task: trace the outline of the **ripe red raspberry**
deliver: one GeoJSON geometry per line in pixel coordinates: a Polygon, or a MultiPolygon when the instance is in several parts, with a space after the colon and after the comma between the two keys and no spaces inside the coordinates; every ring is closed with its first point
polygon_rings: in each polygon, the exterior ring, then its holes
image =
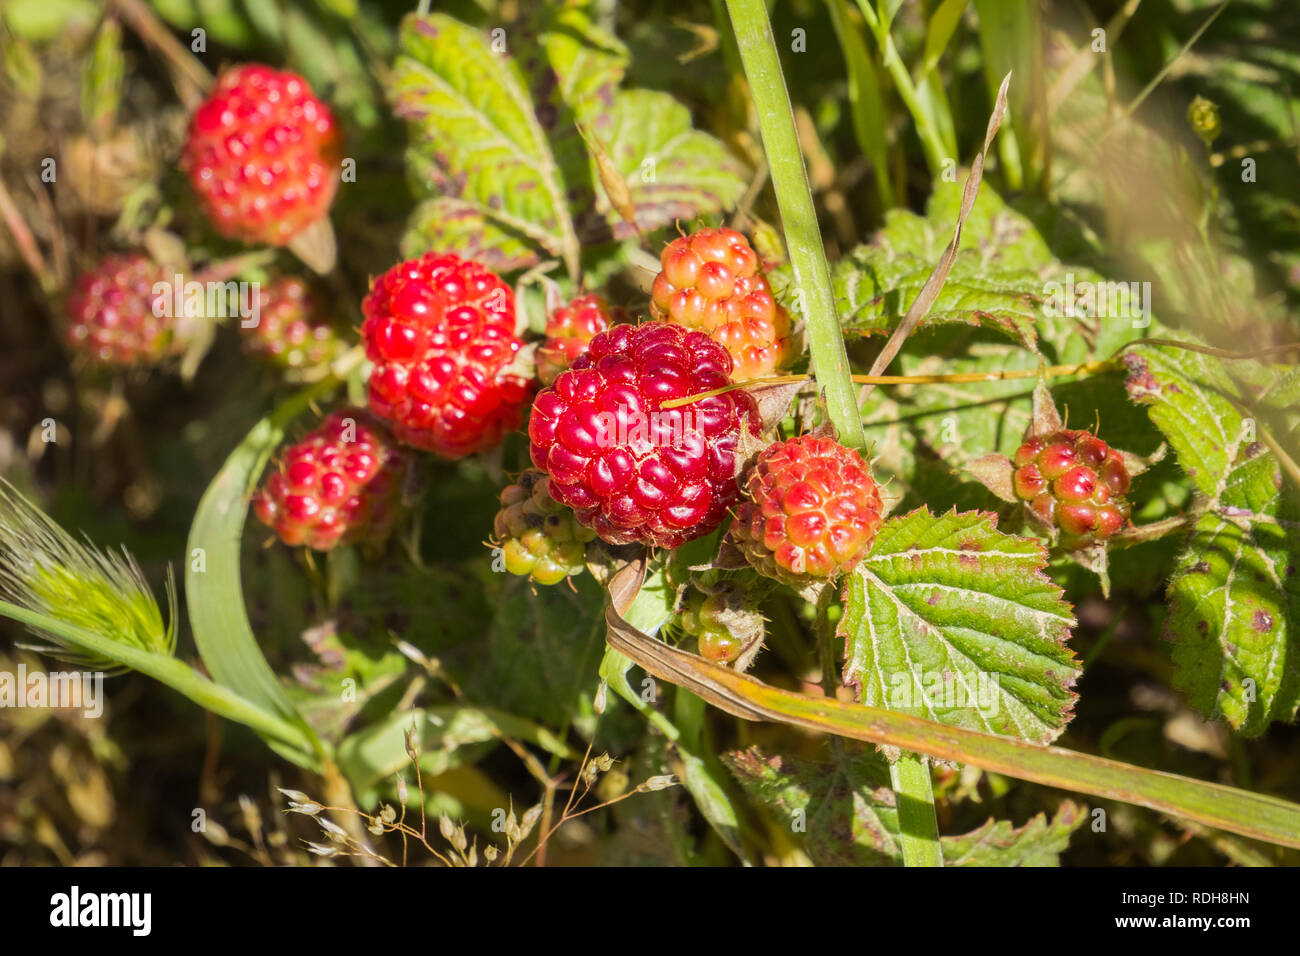
{"type": "Polygon", "coordinates": [[[558,308],[548,317],[546,325],[546,340],[537,352],[537,375],[543,385],[550,385],[559,373],[569,368],[595,335],[605,331],[622,317],[621,310],[613,310],[600,295],[590,294],[574,298],[565,306],[558,308]]]}
{"type": "Polygon", "coordinates": [[[551,495],[574,509],[579,520],[611,544],[640,542],[670,549],[717,528],[736,496],[735,451],[745,413],[753,433],[758,434],[758,409],[749,394],[736,390],[667,411],[663,402],[720,387],[728,383],[732,363],[726,351],[701,333],[654,321],[640,326],[619,325],[595,337],[584,354],[534,401],[529,428],[533,464],[549,473],[551,495]]]}
{"type": "Polygon", "coordinates": [[[1085,431],[1063,430],[1049,436],[1027,439],[1015,453],[1013,482],[1016,495],[1027,502],[1030,510],[1042,523],[1059,528],[1067,545],[1081,545],[1109,538],[1127,522],[1130,508],[1124,496],[1130,487],[1130,477],[1122,455],[1094,435],[1085,431]]]}
{"type": "Polygon", "coordinates": [[[420,258],[401,263],[377,279],[361,306],[366,318],[361,330],[368,357],[376,364],[369,380],[370,409],[391,423],[400,441],[453,460],[493,446],[518,427],[533,384],[509,368],[522,344],[515,334],[515,302],[511,288],[481,264],[452,255],[426,254],[420,258]]]}
{"type": "Polygon", "coordinates": [[[240,322],[246,350],[266,358],[288,371],[303,375],[323,372],[347,347],[335,324],[323,315],[319,303],[302,280],[295,277],[282,277],[258,289],[257,325],[246,325],[240,322]]]}
{"type": "Polygon", "coordinates": [[[399,513],[402,486],[410,462],[406,453],[394,445],[386,429],[363,409],[347,408],[333,413],[301,441],[285,450],[253,502],[254,513],[265,524],[272,528],[285,544],[327,551],[339,543],[378,542],[387,537],[399,513]]]}
{"type": "Polygon", "coordinates": [[[248,64],[228,69],[219,78],[210,96],[199,106],[191,122],[181,156],[181,167],[187,174],[203,208],[221,235],[252,242],[286,245],[305,228],[326,216],[338,185],[339,133],[330,109],[315,97],[303,77],[257,64],[248,64]]]}
{"type": "Polygon", "coordinates": [[[851,570],[868,551],[882,522],[882,502],[878,487],[861,455],[828,437],[807,435],[769,445],[742,479],[743,497],[729,534],[750,565],[763,574],[799,589],[818,580],[831,580],[851,570]]]}
{"type": "Polygon", "coordinates": [[[174,337],[174,318],[169,316],[171,303],[154,294],[155,283],[169,281],[163,269],[146,256],[139,254],[107,256],[77,279],[67,299],[68,324],[65,330],[65,340],[74,353],[95,364],[119,367],[157,364],[181,349],[174,337]]]}
{"type": "Polygon", "coordinates": [[[772,374],[788,365],[793,358],[788,314],[773,296],[766,278],[759,271],[759,260],[745,237],[732,229],[710,227],[670,242],[661,255],[662,270],[652,285],[652,315],[708,334],[730,352],[733,359],[735,380],[741,381],[772,374]]]}

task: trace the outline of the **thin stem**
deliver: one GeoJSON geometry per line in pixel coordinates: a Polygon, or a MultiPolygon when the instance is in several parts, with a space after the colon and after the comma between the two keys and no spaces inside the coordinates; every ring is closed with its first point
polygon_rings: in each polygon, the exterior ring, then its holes
{"type": "Polygon", "coordinates": [[[921,102],[911,76],[893,44],[888,25],[882,22],[868,0],[857,0],[857,4],[880,47],[883,64],[893,80],[900,97],[912,115],[931,173],[937,175],[942,172],[945,160],[951,158],[941,136],[928,111],[921,102]]]}
{"type": "Polygon", "coordinates": [[[156,50],[169,65],[178,80],[178,93],[188,108],[192,109],[198,105],[213,82],[212,74],[158,19],[144,0],[114,0],[114,4],[124,19],[146,44],[156,50]]]}
{"type": "Polygon", "coordinates": [[[727,6],[756,108],[762,138],[781,215],[784,232],[807,326],[813,363],[819,387],[824,391],[828,415],[844,445],[861,449],[866,443],[859,413],[826,260],[802,154],[800,150],[792,110],[764,0],[727,0],[727,6]]]}
{"type": "MultiPolygon", "coordinates": [[[[1000,371],[919,375],[851,375],[850,380],[857,384],[890,385],[959,383],[1097,374],[1117,370],[1120,366],[1117,360],[1100,360],[1081,364],[1049,366],[1044,368],[1000,371]]],[[[757,388],[811,381],[811,376],[792,375],[767,377],[736,383],[692,395],[665,401],[662,406],[668,410],[740,388],[757,388]]]]}
{"type": "Polygon", "coordinates": [[[8,226],[18,250],[28,268],[46,292],[52,291],[55,281],[32,233],[13,200],[4,183],[0,180],[0,219],[8,226]]]}
{"type": "MultiPolygon", "coordinates": [[[[799,148],[794,118],[764,0],[726,0],[757,111],[762,136],[797,284],[802,292],[810,346],[818,387],[824,392],[828,417],[846,447],[863,448],[866,440],[807,175],[799,148]]],[[[914,850],[916,861],[929,861],[937,851],[937,824],[927,769],[923,777],[911,770],[894,781],[899,805],[909,807],[908,828],[918,841],[934,840],[935,848],[914,850]]],[[[903,69],[906,84],[912,82],[903,69]]]]}

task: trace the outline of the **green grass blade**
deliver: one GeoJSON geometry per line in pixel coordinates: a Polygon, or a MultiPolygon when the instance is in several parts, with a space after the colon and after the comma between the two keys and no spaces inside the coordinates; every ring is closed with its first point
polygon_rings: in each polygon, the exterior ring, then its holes
{"type": "Polygon", "coordinates": [[[784,234],[809,331],[810,349],[819,387],[824,391],[828,413],[845,445],[857,448],[866,446],[847,355],[839,323],[833,290],[803,157],[798,142],[792,109],[764,0],[726,0],[760,123],[762,138],[781,215],[784,234]]]}
{"type": "MultiPolygon", "coordinates": [[[[807,175],[798,144],[792,109],[764,0],[726,0],[759,118],[761,133],[780,210],[791,261],[803,298],[816,380],[825,397],[827,412],[841,442],[851,448],[863,448],[866,441],[854,386],[807,175]]],[[[927,774],[923,787],[913,774],[900,779],[898,783],[912,788],[897,792],[900,800],[912,803],[915,841],[931,841],[935,846],[923,849],[912,846],[917,858],[931,858],[939,852],[933,796],[927,774]],[[919,822],[928,813],[929,822],[919,822]]],[[[892,52],[886,21],[877,34],[883,48],[892,52]]],[[[910,78],[894,53],[895,71],[910,88],[910,78]]]]}
{"type": "Polygon", "coordinates": [[[860,149],[871,162],[882,206],[888,210],[897,204],[889,169],[886,129],[888,117],[886,113],[879,78],[860,32],[848,16],[850,0],[827,0],[827,5],[845,61],[848,75],[848,91],[853,127],[860,149]]]}
{"type": "Polygon", "coordinates": [[[165,684],[213,713],[246,725],[277,745],[276,749],[298,765],[316,769],[312,742],[298,725],[208,679],[180,660],[71,625],[61,620],[0,600],[0,614],[33,628],[56,635],[85,654],[113,661],[165,684]]]}
{"type": "Polygon", "coordinates": [[[270,415],[259,421],[229,457],[204,493],[192,524],[187,545],[185,587],[191,627],[199,653],[214,681],[302,728],[318,753],[323,753],[324,745],[297,712],[263,654],[251,629],[245,606],[240,575],[240,548],[248,499],[269,456],[283,438],[285,427],[319,394],[338,384],[328,379],[286,400],[270,415]]]}
{"type": "Polygon", "coordinates": [[[890,767],[891,784],[898,798],[899,840],[905,866],[943,866],[943,855],[938,833],[929,763],[927,759],[912,753],[902,753],[890,767]]]}

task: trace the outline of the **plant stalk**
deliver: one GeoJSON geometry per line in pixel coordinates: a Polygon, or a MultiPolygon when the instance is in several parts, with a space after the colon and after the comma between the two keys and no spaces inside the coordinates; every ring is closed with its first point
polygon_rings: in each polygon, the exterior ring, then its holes
{"type": "Polygon", "coordinates": [[[891,783],[898,799],[897,805],[901,848],[905,866],[943,866],[942,850],[938,833],[929,763],[928,758],[915,753],[901,753],[896,761],[890,765],[891,783]]]}
{"type": "MultiPolygon", "coordinates": [[[[817,384],[824,394],[828,417],[846,447],[865,448],[866,440],[805,165],[799,146],[791,105],[764,0],[726,0],[755,106],[782,220],[783,229],[803,308],[817,384]]],[[[908,757],[925,772],[905,768],[894,781],[900,807],[909,806],[907,836],[912,852],[904,860],[911,865],[942,860],[928,769],[921,758],[908,757]]]]}
{"type": "Polygon", "coordinates": [[[758,117],[760,130],[781,215],[783,230],[799,293],[798,304],[807,323],[810,349],[818,384],[824,393],[828,415],[845,446],[860,448],[866,445],[835,303],[830,276],[790,102],[764,0],[726,0],[758,117]]]}

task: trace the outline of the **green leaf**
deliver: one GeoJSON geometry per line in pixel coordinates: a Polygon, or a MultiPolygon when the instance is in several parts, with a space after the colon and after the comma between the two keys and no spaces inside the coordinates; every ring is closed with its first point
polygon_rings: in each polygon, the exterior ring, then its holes
{"type": "Polygon", "coordinates": [[[125,60],[122,50],[121,27],[117,20],[110,18],[104,21],[96,36],[82,73],[81,109],[86,125],[100,134],[111,129],[115,121],[121,102],[125,60]]]}
{"type": "MultiPolygon", "coordinates": [[[[1034,272],[1007,273],[989,272],[978,253],[969,250],[959,253],[943,289],[917,329],[948,324],[960,324],[998,329],[1028,348],[1034,347],[1035,325],[1042,299],[1042,281],[1034,272]]],[[[900,253],[879,245],[859,246],[834,265],[832,277],[842,324],[846,331],[868,334],[885,334],[894,330],[930,275],[934,260],[909,253],[900,253]]]]}
{"type": "Polygon", "coordinates": [[[551,732],[530,722],[495,709],[455,704],[398,712],[350,736],[340,743],[337,753],[339,767],[359,794],[371,792],[385,779],[410,766],[404,736],[410,728],[416,727],[422,772],[431,775],[442,774],[463,762],[460,749],[506,738],[535,745],[566,760],[573,760],[578,756],[551,732]]]}
{"type": "Polygon", "coordinates": [[[544,254],[564,259],[572,278],[578,275],[580,246],[640,237],[613,207],[602,186],[598,163],[580,134],[580,124],[606,153],[628,188],[638,226],[643,232],[734,206],[748,182],[744,167],[713,137],[692,128],[689,110],[667,94],[645,90],[618,91],[629,59],[623,43],[596,25],[585,7],[539,5],[497,47],[482,32],[446,16],[408,17],[401,31],[401,49],[389,87],[397,115],[410,121],[412,143],[407,159],[417,196],[430,201],[420,207],[402,244],[407,255],[439,246],[466,250],[508,272],[530,267],[544,254]]]}
{"type": "Polygon", "coordinates": [[[1128,351],[1123,359],[1129,375],[1126,384],[1130,399],[1147,406],[1151,420],[1165,436],[1179,463],[1200,491],[1213,501],[1217,501],[1227,486],[1232,463],[1237,459],[1248,437],[1242,416],[1228,396],[1239,398],[1241,392],[1224,370],[1222,359],[1187,350],[1170,347],[1138,346],[1128,351]]]}
{"type": "MultiPolygon", "coordinates": [[[[716,138],[692,128],[689,110],[667,94],[645,90],[620,91],[611,108],[591,124],[627,185],[636,213],[637,226],[644,232],[735,206],[747,185],[743,167],[716,138]]],[[[601,190],[597,192],[595,210],[605,219],[602,225],[587,217],[579,227],[585,241],[598,241],[608,229],[618,239],[635,238],[635,231],[611,206],[607,195],[601,190]]]]}
{"type": "Polygon", "coordinates": [[[416,257],[428,250],[454,249],[458,255],[478,260],[494,271],[505,273],[530,268],[540,262],[537,248],[524,233],[511,228],[472,204],[446,196],[422,202],[412,214],[402,241],[402,252],[405,257],[416,257]]]}
{"type": "Polygon", "coordinates": [[[1056,739],[1070,718],[1076,695],[1071,689],[1081,669],[1067,643],[1075,619],[1059,588],[1043,573],[1047,555],[1040,541],[998,532],[994,515],[950,512],[938,517],[923,508],[885,523],[871,551],[849,578],[845,591],[845,611],[839,630],[846,640],[845,684],[855,688],[861,702],[961,727],[1043,743],[1056,739]]]}
{"type": "Polygon", "coordinates": [[[553,255],[565,257],[576,272],[577,243],[565,195],[565,186],[529,94],[529,83],[520,66],[510,55],[493,51],[487,35],[444,14],[426,16],[410,15],[402,22],[399,53],[390,82],[390,94],[396,114],[410,122],[412,163],[425,176],[419,184],[424,197],[450,194],[506,227],[529,237],[553,255]]]}
{"type": "MultiPolygon", "coordinates": [[[[835,757],[831,762],[815,762],[787,756],[769,756],[756,747],[724,754],[722,759],[753,801],[772,813],[778,825],[795,833],[800,847],[819,866],[896,866],[902,864],[897,807],[885,759],[871,749],[851,746],[835,746],[835,757]]],[[[1020,828],[1010,822],[990,820],[969,834],[941,837],[945,866],[1055,866],[1072,833],[1085,819],[1081,806],[1065,800],[1050,821],[1041,812],[1020,828]]]]}
{"type": "Polygon", "coordinates": [[[787,756],[768,756],[755,746],[745,750],[723,754],[723,760],[753,801],[771,811],[781,829],[804,834],[800,844],[814,864],[828,866],[876,866],[901,865],[902,853],[898,840],[898,814],[885,760],[869,748],[849,748],[841,758],[829,764],[810,762],[787,756]]]}
{"type": "Polygon", "coordinates": [[[590,9],[582,6],[539,4],[533,11],[538,40],[538,52],[552,72],[548,75],[540,71],[540,63],[529,64],[531,73],[540,74],[534,85],[534,97],[540,103],[549,103],[557,109],[568,108],[581,122],[590,123],[608,108],[625,75],[629,60],[628,51],[619,39],[593,22],[590,9]]]}
{"type": "MultiPolygon", "coordinates": [[[[1271,721],[1295,721],[1300,703],[1300,579],[1300,511],[1293,498],[1284,505],[1275,487],[1271,498],[1261,510],[1219,511],[1201,516],[1195,525],[1169,585],[1165,636],[1173,641],[1174,683],[1206,717],[1222,716],[1238,731],[1250,737],[1264,732],[1271,721]]],[[[1261,492],[1279,476],[1275,466],[1243,479],[1261,492]]]]}
{"type": "Polygon", "coordinates": [[[1262,734],[1272,720],[1294,721],[1300,709],[1300,523],[1300,493],[1285,476],[1276,458],[1258,439],[1258,429],[1286,422],[1286,414],[1300,388],[1300,376],[1250,363],[1233,363],[1232,367],[1251,389],[1230,375],[1223,359],[1183,349],[1141,346],[1126,354],[1128,395],[1144,406],[1175,452],[1179,464],[1206,498],[1206,512],[1196,520],[1169,585],[1165,635],[1173,641],[1174,683],[1207,718],[1220,716],[1245,736],[1262,734]],[[1257,403],[1266,417],[1258,422],[1238,409],[1241,402],[1257,403]]]}
{"type": "Polygon", "coordinates": [[[525,579],[498,573],[488,585],[488,602],[492,612],[490,620],[484,621],[481,648],[464,683],[468,698],[489,701],[503,710],[537,720],[551,727],[563,727],[575,720],[583,720],[588,730],[592,715],[592,697],[597,685],[597,674],[603,648],[601,612],[605,597],[588,574],[572,579],[574,586],[534,587],[525,579]]]}
{"type": "Polygon", "coordinates": [[[1071,801],[1063,801],[1050,821],[1044,813],[1039,813],[1021,827],[1015,827],[1011,822],[990,820],[974,831],[958,837],[946,837],[942,840],[946,865],[955,866],[998,867],[1014,866],[1035,867],[1053,867],[1059,865],[1059,854],[1067,848],[1070,836],[1086,819],[1084,808],[1071,801]]]}

